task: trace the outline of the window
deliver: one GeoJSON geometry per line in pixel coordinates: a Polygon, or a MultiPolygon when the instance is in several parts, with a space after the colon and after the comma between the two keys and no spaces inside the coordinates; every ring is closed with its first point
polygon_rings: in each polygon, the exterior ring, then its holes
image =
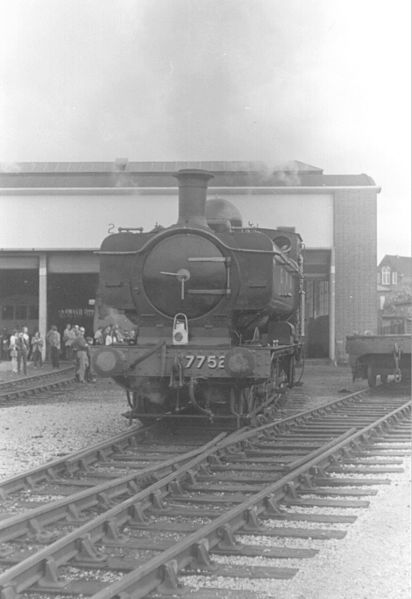
{"type": "Polygon", "coordinates": [[[382,285],[390,285],[391,279],[391,272],[390,267],[389,267],[385,266],[387,267],[382,267],[382,285]]]}
{"type": "Polygon", "coordinates": [[[397,285],[397,273],[398,272],[394,271],[392,273],[392,285],[397,285]]]}
{"type": "Polygon", "coordinates": [[[309,318],[317,318],[321,316],[325,316],[329,314],[329,282],[326,280],[319,280],[321,279],[312,280],[306,279],[305,286],[306,293],[305,297],[306,315],[309,318]]]}

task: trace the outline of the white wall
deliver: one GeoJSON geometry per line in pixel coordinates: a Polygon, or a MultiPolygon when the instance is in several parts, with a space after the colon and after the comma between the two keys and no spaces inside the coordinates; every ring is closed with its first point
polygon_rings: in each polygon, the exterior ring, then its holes
{"type": "MultiPolygon", "coordinates": [[[[119,226],[134,227],[143,226],[146,231],[152,229],[156,222],[166,227],[177,222],[178,205],[177,196],[171,195],[119,194],[101,195],[22,195],[0,196],[0,249],[97,248],[107,234],[111,224],[115,225],[115,231],[119,226]]],[[[331,195],[319,194],[288,194],[280,195],[274,194],[250,196],[218,193],[218,197],[225,197],[239,208],[243,217],[243,224],[247,225],[249,221],[263,227],[294,226],[301,235],[307,247],[331,247],[333,239],[333,203],[331,195]]],[[[217,197],[211,189],[208,197],[217,197]]]]}
{"type": "MultiPolygon", "coordinates": [[[[296,232],[300,234],[306,246],[312,248],[331,248],[333,244],[333,196],[329,194],[269,194],[271,195],[243,196],[228,195],[227,199],[239,208],[243,218],[243,225],[247,226],[249,222],[261,227],[274,228],[281,226],[295,227],[296,232]]],[[[220,194],[219,197],[226,197],[220,194]]]]}
{"type": "Polygon", "coordinates": [[[157,220],[163,224],[171,224],[177,220],[177,201],[171,196],[160,196],[116,195],[60,195],[4,196],[0,197],[0,247],[5,249],[20,248],[90,248],[99,247],[102,240],[107,234],[111,222],[117,226],[142,226],[146,229],[152,229],[157,220]]]}

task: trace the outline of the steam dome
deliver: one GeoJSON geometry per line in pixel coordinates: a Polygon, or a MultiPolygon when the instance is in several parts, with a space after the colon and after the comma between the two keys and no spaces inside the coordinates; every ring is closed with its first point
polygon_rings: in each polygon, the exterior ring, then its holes
{"type": "Polygon", "coordinates": [[[220,223],[229,221],[232,227],[242,227],[242,217],[240,211],[228,200],[216,198],[218,199],[209,199],[206,203],[206,218],[209,226],[212,228],[220,223]]]}

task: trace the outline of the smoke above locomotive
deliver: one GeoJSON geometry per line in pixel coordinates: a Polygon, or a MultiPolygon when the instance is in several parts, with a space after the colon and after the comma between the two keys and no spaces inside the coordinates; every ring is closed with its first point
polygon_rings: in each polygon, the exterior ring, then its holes
{"type": "MultiPolygon", "coordinates": [[[[167,228],[157,228],[149,232],[122,229],[104,240],[100,250],[100,278],[96,302],[95,329],[103,332],[102,339],[110,326],[111,346],[93,348],[93,365],[98,374],[113,377],[134,395],[133,405],[147,406],[147,402],[172,408],[177,405],[173,397],[187,395],[190,403],[208,411],[212,403],[229,404],[233,391],[267,383],[272,375],[275,347],[288,347],[284,369],[291,370],[290,362],[297,349],[301,324],[300,307],[302,300],[302,244],[300,235],[289,229],[243,228],[241,214],[232,203],[221,199],[207,200],[208,183],[214,174],[200,170],[188,169],[177,172],[179,208],[177,223],[167,228]],[[202,389],[202,401],[195,398],[194,387],[202,389]]],[[[286,373],[287,383],[291,383],[291,374],[286,373]]]]}

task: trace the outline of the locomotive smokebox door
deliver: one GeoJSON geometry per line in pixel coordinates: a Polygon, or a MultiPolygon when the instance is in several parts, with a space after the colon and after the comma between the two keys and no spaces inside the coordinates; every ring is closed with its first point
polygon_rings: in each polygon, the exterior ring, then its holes
{"type": "Polygon", "coordinates": [[[143,268],[143,285],[146,295],[152,306],[162,314],[171,317],[179,313],[185,313],[189,319],[202,316],[209,312],[219,304],[228,294],[226,259],[213,240],[194,233],[186,233],[179,230],[160,240],[147,256],[143,268]]]}

